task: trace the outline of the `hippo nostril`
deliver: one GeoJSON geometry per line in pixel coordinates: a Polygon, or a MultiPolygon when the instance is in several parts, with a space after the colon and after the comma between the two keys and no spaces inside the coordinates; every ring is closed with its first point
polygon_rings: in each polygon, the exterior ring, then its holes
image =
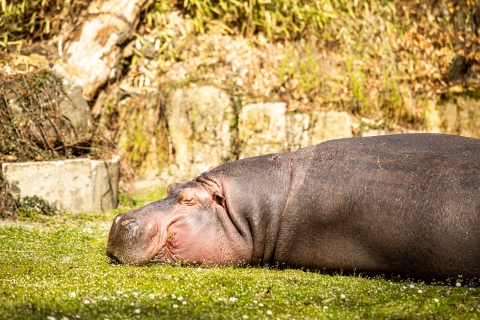
{"type": "Polygon", "coordinates": [[[127,219],[121,222],[121,225],[125,227],[126,226],[130,224],[131,222],[135,222],[135,219],[127,219]]]}
{"type": "Polygon", "coordinates": [[[114,255],[112,254],[109,255],[110,261],[110,263],[113,264],[121,264],[120,260],[114,255]]]}

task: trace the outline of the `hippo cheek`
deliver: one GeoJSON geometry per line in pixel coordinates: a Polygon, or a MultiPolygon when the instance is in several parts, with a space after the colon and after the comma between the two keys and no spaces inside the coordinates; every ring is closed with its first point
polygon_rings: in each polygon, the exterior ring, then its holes
{"type": "Polygon", "coordinates": [[[213,222],[199,221],[195,219],[182,219],[171,226],[167,232],[167,248],[176,259],[177,261],[189,264],[204,265],[223,265],[231,263],[233,259],[233,255],[226,236],[224,230],[218,222],[213,222]]]}

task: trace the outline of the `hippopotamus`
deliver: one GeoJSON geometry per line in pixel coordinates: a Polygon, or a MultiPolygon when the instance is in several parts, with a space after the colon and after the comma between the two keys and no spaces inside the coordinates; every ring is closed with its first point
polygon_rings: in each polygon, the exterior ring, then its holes
{"type": "Polygon", "coordinates": [[[272,154],[243,159],[223,164],[188,182],[168,185],[167,197],[138,209],[118,215],[114,220],[109,234],[106,252],[113,260],[130,265],[165,263],[212,266],[242,265],[282,267],[350,273],[395,276],[429,279],[444,279],[460,276],[467,278],[480,277],[480,139],[438,134],[406,134],[333,140],[291,152],[272,154]]]}

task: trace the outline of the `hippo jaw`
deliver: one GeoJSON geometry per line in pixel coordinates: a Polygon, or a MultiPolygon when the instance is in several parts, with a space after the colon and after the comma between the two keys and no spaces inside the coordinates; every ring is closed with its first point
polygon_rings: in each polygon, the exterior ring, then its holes
{"type": "Polygon", "coordinates": [[[113,261],[117,261],[121,263],[132,265],[141,265],[150,263],[165,247],[165,241],[162,241],[162,232],[158,225],[152,222],[143,222],[137,217],[131,217],[128,212],[116,217],[110,231],[109,236],[106,253],[113,261]]]}

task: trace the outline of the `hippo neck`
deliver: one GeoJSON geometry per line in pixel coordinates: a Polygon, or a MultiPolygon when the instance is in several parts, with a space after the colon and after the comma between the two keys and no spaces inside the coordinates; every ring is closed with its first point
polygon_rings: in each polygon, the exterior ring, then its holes
{"type": "Polygon", "coordinates": [[[254,265],[269,265],[273,260],[275,249],[283,212],[286,204],[290,181],[290,164],[292,153],[281,153],[249,158],[227,163],[201,175],[196,181],[203,182],[208,181],[216,184],[225,198],[227,212],[237,231],[250,248],[253,258],[248,262],[254,265]]]}

